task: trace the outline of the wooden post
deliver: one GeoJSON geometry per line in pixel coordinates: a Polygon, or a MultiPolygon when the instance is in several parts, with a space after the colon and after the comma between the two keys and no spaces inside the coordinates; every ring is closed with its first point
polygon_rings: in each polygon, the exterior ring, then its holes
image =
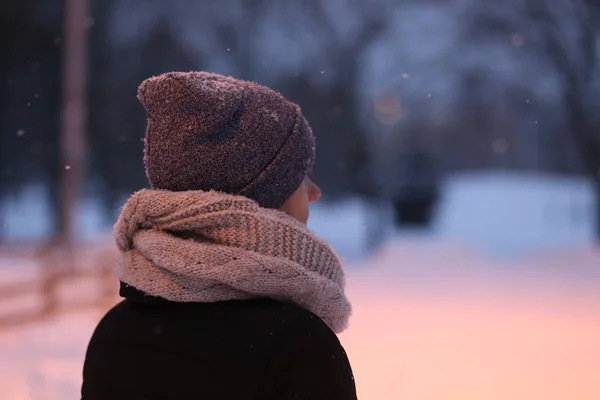
{"type": "Polygon", "coordinates": [[[72,260],[71,253],[77,221],[78,208],[81,196],[84,175],[85,127],[87,104],[86,82],[87,78],[87,42],[89,23],[87,4],[88,0],[64,0],[64,23],[62,83],[62,101],[60,143],[61,161],[60,203],[59,210],[59,242],[71,268],[72,260]]]}
{"type": "MultiPolygon", "coordinates": [[[[596,245],[600,247],[600,179],[599,179],[595,181],[595,196],[596,194],[595,203],[595,225],[596,241],[596,245]]],[[[600,171],[598,173],[600,176],[600,171]]]]}

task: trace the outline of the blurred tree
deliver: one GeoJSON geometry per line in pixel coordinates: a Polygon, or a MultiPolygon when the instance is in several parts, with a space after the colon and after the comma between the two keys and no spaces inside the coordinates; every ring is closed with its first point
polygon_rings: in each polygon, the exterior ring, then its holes
{"type": "Polygon", "coordinates": [[[257,43],[254,38],[261,25],[265,21],[263,17],[266,12],[266,8],[271,7],[274,2],[267,0],[243,0],[235,2],[234,0],[235,5],[231,4],[237,12],[229,18],[217,19],[214,22],[213,32],[215,40],[215,48],[220,49],[218,56],[223,59],[227,63],[232,75],[240,79],[256,80],[261,74],[258,68],[257,55],[254,50],[257,43]],[[235,18],[236,14],[242,18],[235,18]]]}
{"type": "Polygon", "coordinates": [[[92,52],[90,92],[90,149],[93,175],[101,184],[102,189],[100,198],[111,221],[123,197],[129,195],[131,191],[146,185],[142,159],[144,130],[146,118],[144,110],[136,98],[138,84],[148,77],[173,70],[186,70],[199,69],[201,65],[200,56],[192,57],[173,36],[171,23],[165,18],[160,18],[153,22],[142,43],[129,43],[124,46],[111,42],[110,24],[116,2],[112,0],[95,0],[94,5],[95,26],[92,35],[92,52]]]}
{"type": "MultiPolygon", "coordinates": [[[[561,97],[560,101],[564,116],[568,137],[578,151],[580,164],[593,181],[598,193],[596,202],[597,234],[600,239],[600,137],[598,121],[594,119],[595,110],[590,107],[592,99],[599,96],[598,88],[593,79],[598,79],[598,47],[600,31],[600,6],[598,0],[525,0],[517,3],[511,2],[484,3],[479,2],[470,10],[473,15],[465,26],[465,36],[474,40],[503,40],[509,43],[523,56],[535,60],[538,64],[548,67],[557,75],[561,97]]],[[[568,155],[568,146],[562,145],[563,158],[568,155]]],[[[560,134],[559,130],[554,132],[544,132],[545,136],[560,134]]],[[[556,151],[543,153],[556,159],[556,151]]],[[[560,142],[554,140],[554,146],[560,142]]]]}
{"type": "Polygon", "coordinates": [[[445,171],[468,170],[490,168],[527,170],[539,169],[542,164],[535,156],[538,152],[539,141],[535,135],[537,131],[531,132],[536,124],[528,124],[524,122],[533,120],[531,108],[524,107],[525,99],[533,97],[532,88],[519,84],[507,88],[503,82],[499,83],[485,66],[477,66],[464,71],[458,80],[460,91],[451,109],[441,126],[432,128],[437,132],[432,135],[438,137],[444,152],[442,159],[445,171]]]}
{"type": "Polygon", "coordinates": [[[560,29],[559,19],[563,15],[561,7],[553,11],[546,3],[530,0],[526,3],[531,19],[539,25],[544,35],[542,50],[547,58],[562,78],[563,104],[569,134],[573,138],[581,156],[581,160],[596,189],[596,235],[600,241],[600,126],[596,125],[591,114],[598,111],[588,109],[590,96],[600,96],[600,92],[590,93],[589,88],[593,86],[596,71],[599,66],[598,59],[598,47],[600,31],[600,3],[595,0],[576,1],[571,3],[576,17],[577,36],[574,42],[576,54],[572,54],[571,44],[566,37],[568,33],[560,29]]]}
{"type": "MultiPolygon", "coordinates": [[[[8,195],[17,195],[26,185],[43,183],[48,191],[52,210],[58,210],[58,178],[59,174],[58,143],[58,129],[60,98],[60,83],[62,14],[62,0],[20,0],[3,2],[0,6],[0,47],[3,51],[3,56],[0,62],[0,72],[3,76],[0,93],[0,201],[8,195]]],[[[56,213],[52,213],[53,229],[57,227],[56,213]]],[[[0,220],[0,236],[5,225],[0,220]]]]}
{"type": "Polygon", "coordinates": [[[371,163],[372,151],[365,127],[361,120],[362,96],[359,85],[362,79],[364,59],[373,44],[385,34],[390,19],[386,9],[394,2],[335,1],[327,2],[308,0],[300,4],[284,3],[279,13],[284,20],[286,32],[290,39],[290,46],[305,56],[295,73],[282,78],[276,86],[287,96],[301,105],[304,113],[310,122],[317,138],[317,160],[314,173],[316,181],[323,187],[326,199],[335,200],[350,195],[358,195],[369,199],[367,226],[367,246],[372,249],[383,241],[387,224],[386,204],[380,202],[381,192],[374,177],[375,172],[371,163]]]}
{"type": "Polygon", "coordinates": [[[283,13],[293,37],[302,37],[301,31],[311,27],[312,38],[304,43],[299,40],[297,46],[306,46],[304,51],[311,56],[298,74],[286,78],[279,86],[284,93],[300,103],[318,138],[318,155],[315,171],[316,180],[324,187],[327,194],[333,198],[354,194],[370,197],[377,195],[369,164],[370,151],[365,129],[360,119],[361,97],[358,86],[362,71],[362,61],[369,47],[385,33],[389,19],[386,14],[386,2],[369,2],[355,1],[326,3],[316,0],[302,2],[301,7],[288,7],[283,13]]]}
{"type": "Polygon", "coordinates": [[[65,13],[63,19],[63,43],[61,77],[62,86],[59,145],[60,175],[59,187],[58,230],[52,239],[53,243],[59,244],[68,256],[66,262],[70,264],[70,268],[74,267],[73,253],[78,229],[78,218],[81,214],[80,208],[82,203],[85,172],[86,123],[88,108],[87,93],[88,79],[87,75],[88,55],[88,33],[91,23],[87,0],[65,0],[63,5],[65,13]]]}

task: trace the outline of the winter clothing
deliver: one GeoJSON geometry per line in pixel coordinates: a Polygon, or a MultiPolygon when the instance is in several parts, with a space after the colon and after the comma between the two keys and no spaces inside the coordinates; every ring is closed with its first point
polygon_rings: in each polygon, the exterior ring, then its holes
{"type": "Polygon", "coordinates": [[[149,297],[124,284],[121,293],[126,299],[110,311],[100,323],[91,340],[87,354],[83,377],[82,400],[181,400],[185,399],[228,400],[274,400],[303,399],[326,400],[356,400],[355,386],[347,356],[334,333],[316,316],[295,305],[266,299],[254,300],[235,300],[212,303],[176,303],[149,297]]]}
{"type": "Polygon", "coordinates": [[[356,392],[349,360],[335,333],[346,328],[351,307],[344,293],[345,280],[341,262],[333,249],[293,218],[277,210],[296,190],[314,163],[314,137],[299,108],[271,90],[255,84],[207,73],[168,73],[142,82],[138,95],[149,113],[144,161],[152,189],[135,193],[126,203],[113,231],[122,259],[116,270],[125,300],[111,309],[98,325],[89,344],[83,372],[82,400],[168,400],[172,399],[259,400],[311,399],[322,400],[356,400],[356,392]]]}
{"type": "Polygon", "coordinates": [[[334,331],[339,332],[346,328],[350,312],[350,304],[344,294],[344,273],[339,258],[330,246],[312,233],[302,224],[284,213],[259,207],[257,203],[244,197],[215,192],[190,191],[178,192],[142,190],[131,197],[124,207],[115,227],[115,236],[119,249],[123,254],[123,262],[118,266],[117,274],[120,280],[141,290],[146,294],[180,302],[216,302],[225,300],[259,298],[266,297],[293,302],[317,315],[334,331]]]}
{"type": "Polygon", "coordinates": [[[145,141],[145,162],[147,176],[152,188],[174,191],[201,190],[214,190],[244,196],[255,200],[263,207],[276,209],[281,207],[287,199],[298,187],[313,165],[315,154],[315,141],[310,126],[302,114],[300,108],[269,88],[254,83],[205,72],[194,72],[184,73],[174,72],[147,79],[139,86],[138,97],[148,112],[148,122],[145,141]]]}

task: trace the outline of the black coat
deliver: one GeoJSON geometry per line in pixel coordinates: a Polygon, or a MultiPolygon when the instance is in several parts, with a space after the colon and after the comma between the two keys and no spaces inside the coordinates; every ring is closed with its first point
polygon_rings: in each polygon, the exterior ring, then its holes
{"type": "Polygon", "coordinates": [[[107,400],[236,399],[311,399],[344,400],[356,399],[355,384],[347,356],[336,335],[315,315],[295,305],[267,299],[226,301],[215,303],[176,303],[146,295],[132,287],[121,284],[121,295],[127,298],[109,311],[96,328],[87,351],[83,374],[82,400],[107,400]]]}

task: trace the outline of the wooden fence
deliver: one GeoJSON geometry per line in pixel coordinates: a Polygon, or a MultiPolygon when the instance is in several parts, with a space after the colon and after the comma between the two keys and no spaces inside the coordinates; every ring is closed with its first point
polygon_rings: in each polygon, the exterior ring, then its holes
{"type": "Polygon", "coordinates": [[[100,248],[93,252],[93,246],[85,246],[75,251],[67,251],[53,246],[47,245],[31,250],[20,248],[0,252],[4,257],[0,263],[18,263],[28,266],[21,269],[21,265],[1,265],[0,276],[0,330],[17,327],[29,323],[35,322],[70,311],[103,307],[108,307],[116,302],[118,286],[113,271],[117,259],[115,251],[100,248]],[[3,272],[10,272],[14,279],[7,279],[3,272]]]}

